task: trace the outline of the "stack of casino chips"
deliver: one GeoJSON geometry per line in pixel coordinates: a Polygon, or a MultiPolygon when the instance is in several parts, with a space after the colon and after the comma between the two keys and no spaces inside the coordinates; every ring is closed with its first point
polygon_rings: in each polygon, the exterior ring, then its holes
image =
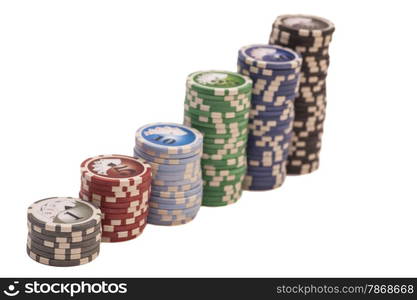
{"type": "Polygon", "coordinates": [[[252,79],[253,83],[247,147],[247,172],[244,182],[244,188],[248,190],[267,190],[277,188],[283,184],[286,174],[286,162],[291,140],[294,115],[294,100],[298,89],[301,61],[301,57],[295,52],[290,49],[277,46],[263,45],[252,45],[240,48],[238,56],[238,72],[248,76],[252,79]]]}
{"type": "Polygon", "coordinates": [[[134,239],[142,233],[147,223],[148,208],[149,206],[148,202],[151,186],[151,170],[150,166],[135,158],[122,155],[101,155],[99,156],[87,159],[81,164],[81,181],[80,198],[90,201],[101,209],[102,215],[102,242],[119,242],[134,239]]]}
{"type": "Polygon", "coordinates": [[[202,148],[202,135],[198,131],[183,125],[172,123],[154,123],[143,126],[137,130],[135,140],[134,156],[144,160],[152,167],[152,191],[150,199],[150,207],[148,219],[148,223],[155,225],[163,225],[167,226],[184,224],[189,222],[195,218],[201,206],[202,194],[202,185],[200,161],[202,148]]]}
{"type": "Polygon", "coordinates": [[[54,197],[37,201],[28,208],[27,215],[28,226],[27,251],[28,255],[34,260],[42,264],[60,267],[78,266],[89,262],[95,259],[98,255],[100,250],[101,230],[101,214],[100,209],[90,203],[77,198],[65,197],[54,197]]]}
{"type": "Polygon", "coordinates": [[[240,198],[242,191],[242,184],[246,171],[246,152],[247,130],[252,84],[250,79],[237,73],[222,71],[203,71],[190,74],[187,79],[187,86],[184,109],[184,123],[202,132],[204,136],[203,153],[201,161],[204,185],[203,206],[222,206],[234,203],[240,198]]]}
{"type": "Polygon", "coordinates": [[[294,133],[288,158],[287,171],[290,174],[304,174],[312,172],[319,167],[319,155],[322,143],[323,125],[325,117],[326,99],[326,78],[329,65],[329,47],[335,27],[330,21],[319,17],[302,15],[284,15],[278,17],[274,22],[270,38],[269,43],[275,45],[279,45],[291,48],[303,56],[303,60],[300,83],[299,94],[295,101],[295,110],[294,133]]]}

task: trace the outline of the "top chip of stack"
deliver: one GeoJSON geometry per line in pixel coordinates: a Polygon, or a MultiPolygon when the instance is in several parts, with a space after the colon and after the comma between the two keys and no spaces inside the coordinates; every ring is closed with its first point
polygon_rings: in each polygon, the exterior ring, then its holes
{"type": "MultiPolygon", "coordinates": [[[[312,37],[310,38],[319,37],[326,37],[330,36],[334,33],[335,29],[334,24],[330,21],[324,18],[316,16],[299,14],[290,14],[286,15],[281,15],[277,17],[273,24],[273,29],[287,33],[288,39],[294,38],[295,39],[302,37],[312,37]]],[[[306,46],[328,46],[330,43],[319,43],[324,41],[320,39],[316,40],[315,39],[316,43],[312,43],[313,39],[307,40],[304,41],[306,46]]]]}
{"type": "Polygon", "coordinates": [[[90,203],[77,198],[65,197],[55,197],[40,200],[32,204],[28,209],[27,214],[28,228],[27,251],[29,256],[36,261],[43,264],[62,267],[67,266],[75,266],[87,263],[93,260],[98,256],[100,248],[101,230],[101,211],[97,207],[90,203]]]}
{"type": "Polygon", "coordinates": [[[152,182],[152,189],[148,222],[154,225],[178,225],[187,223],[194,219],[198,212],[201,205],[202,191],[202,186],[200,160],[202,148],[202,134],[196,130],[183,125],[172,123],[154,123],[143,126],[136,131],[136,144],[134,150],[134,156],[144,160],[151,165],[153,175],[152,182]]]}
{"type": "MultiPolygon", "coordinates": [[[[252,85],[252,83],[250,79],[232,72],[224,71],[201,71],[199,72],[195,72],[189,75],[187,79],[187,88],[201,93],[205,95],[218,96],[237,96],[241,94],[246,94],[250,92],[252,85]]],[[[231,97],[224,101],[230,101],[235,98],[231,97]]],[[[217,100],[221,100],[216,98],[215,98],[217,100]]]]}
{"type": "Polygon", "coordinates": [[[294,107],[293,103],[298,89],[300,69],[302,61],[300,56],[293,50],[282,47],[270,45],[250,45],[241,48],[238,53],[238,72],[250,77],[253,82],[247,149],[247,172],[244,182],[244,188],[250,190],[267,190],[276,188],[282,185],[285,179],[286,171],[286,161],[291,138],[294,113],[294,107]]]}
{"type": "Polygon", "coordinates": [[[249,78],[236,73],[224,71],[201,71],[190,74],[187,79],[187,87],[184,108],[184,124],[193,127],[204,134],[202,161],[201,159],[204,186],[203,205],[210,206],[221,206],[234,203],[241,197],[241,186],[246,170],[246,156],[247,126],[249,113],[252,82],[249,78]]]}
{"type": "Polygon", "coordinates": [[[102,155],[86,159],[81,165],[81,180],[80,197],[91,202],[99,207],[102,212],[102,225],[103,229],[102,238],[102,242],[119,242],[134,239],[142,233],[147,223],[148,207],[148,200],[150,195],[151,183],[151,167],[139,160],[130,156],[118,155],[102,155]]]}
{"type": "Polygon", "coordinates": [[[201,154],[202,136],[199,132],[178,124],[170,123],[154,123],[142,127],[136,131],[136,148],[139,149],[147,154],[157,158],[166,159],[185,158],[201,154]]]}
{"type": "Polygon", "coordinates": [[[289,174],[304,174],[309,173],[317,169],[319,165],[319,156],[325,116],[326,98],[326,80],[329,63],[329,47],[335,28],[334,24],[328,20],[320,17],[305,15],[283,15],[278,17],[273,24],[269,42],[271,44],[289,47],[299,53],[303,56],[303,63],[301,69],[301,74],[299,91],[299,95],[295,101],[295,117],[293,135],[288,159],[287,170],[289,174]]]}

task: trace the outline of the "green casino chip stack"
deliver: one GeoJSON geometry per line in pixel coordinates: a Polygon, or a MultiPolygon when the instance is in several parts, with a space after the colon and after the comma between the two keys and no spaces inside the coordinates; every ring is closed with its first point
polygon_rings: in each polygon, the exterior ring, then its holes
{"type": "Polygon", "coordinates": [[[246,171],[246,147],[248,128],[247,130],[252,86],[252,81],[247,77],[236,73],[224,71],[202,71],[190,74],[187,79],[187,87],[184,105],[184,124],[198,130],[204,135],[203,144],[203,152],[201,160],[203,181],[204,185],[202,206],[223,206],[234,203],[240,198],[242,191],[242,184],[246,171]]]}

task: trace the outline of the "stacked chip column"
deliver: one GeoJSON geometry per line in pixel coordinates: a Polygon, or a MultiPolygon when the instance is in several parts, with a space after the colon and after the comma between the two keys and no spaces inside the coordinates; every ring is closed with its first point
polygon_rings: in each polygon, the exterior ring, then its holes
{"type": "Polygon", "coordinates": [[[152,191],[150,201],[150,207],[148,219],[148,223],[155,225],[163,225],[167,226],[184,224],[189,222],[195,218],[201,206],[202,194],[202,183],[200,162],[203,138],[201,134],[196,130],[183,125],[172,123],[154,123],[143,126],[136,131],[136,139],[134,151],[134,156],[139,158],[150,164],[153,176],[152,181],[152,191]]]}
{"type": "Polygon", "coordinates": [[[242,184],[246,171],[246,152],[247,130],[252,83],[249,78],[236,73],[224,71],[202,71],[190,74],[187,79],[187,87],[184,108],[184,123],[200,131],[204,136],[202,161],[201,161],[204,185],[203,200],[203,206],[222,206],[234,203],[240,198],[242,191],[242,184]]]}
{"type": "Polygon", "coordinates": [[[252,96],[249,123],[249,130],[247,146],[247,172],[244,183],[244,188],[248,190],[268,190],[278,188],[283,184],[286,174],[286,162],[291,139],[294,114],[294,101],[298,87],[301,58],[298,54],[290,49],[277,46],[263,45],[251,45],[240,48],[238,56],[238,72],[250,77],[253,82],[252,96]]]}
{"type": "Polygon", "coordinates": [[[42,264],[59,267],[67,267],[85,264],[95,259],[98,255],[100,250],[101,232],[101,214],[100,209],[90,203],[77,198],[67,197],[54,197],[37,201],[28,208],[27,215],[28,229],[27,250],[28,255],[34,260],[42,264]]]}
{"type": "Polygon", "coordinates": [[[135,158],[128,156],[111,154],[113,155],[102,155],[86,159],[81,165],[81,185],[79,194],[82,199],[89,201],[101,208],[102,216],[102,242],[119,242],[131,240],[137,237],[144,231],[147,221],[151,183],[151,170],[150,166],[135,158]]]}
{"type": "Polygon", "coordinates": [[[295,101],[295,110],[294,133],[288,158],[287,173],[297,175],[311,173],[319,167],[319,156],[322,144],[323,126],[325,117],[326,99],[326,78],[329,65],[329,47],[335,27],[331,22],[323,18],[313,16],[301,15],[285,15],[277,17],[274,23],[269,42],[271,44],[285,46],[293,49],[303,56],[303,60],[300,83],[299,94],[295,101]]]}

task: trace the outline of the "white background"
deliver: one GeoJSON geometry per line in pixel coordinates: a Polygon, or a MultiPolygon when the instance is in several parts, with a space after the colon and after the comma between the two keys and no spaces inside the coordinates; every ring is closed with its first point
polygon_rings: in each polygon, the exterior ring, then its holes
{"type": "Polygon", "coordinates": [[[410,1],[203,1],[16,1],[1,1],[0,10],[1,196],[1,276],[140,276],[417,276],[416,203],[416,63],[415,10],[410,1]],[[100,256],[92,263],[76,268],[54,268],[35,263],[25,254],[26,230],[26,207],[36,200],[52,196],[76,196],[79,188],[79,164],[87,157],[108,153],[132,154],[135,129],[146,123],[165,121],[181,122],[186,75],[197,70],[215,69],[236,70],[237,50],[242,46],[254,43],[267,43],[272,23],[277,15],[286,13],[310,13],[328,18],[337,25],[331,49],[331,63],[328,80],[328,106],[321,166],[317,172],[303,177],[289,177],[282,188],[268,192],[246,192],[237,204],[220,208],[202,208],[197,218],[187,225],[174,227],[148,226],[142,236],[132,241],[116,244],[103,244],[100,256]]]}

